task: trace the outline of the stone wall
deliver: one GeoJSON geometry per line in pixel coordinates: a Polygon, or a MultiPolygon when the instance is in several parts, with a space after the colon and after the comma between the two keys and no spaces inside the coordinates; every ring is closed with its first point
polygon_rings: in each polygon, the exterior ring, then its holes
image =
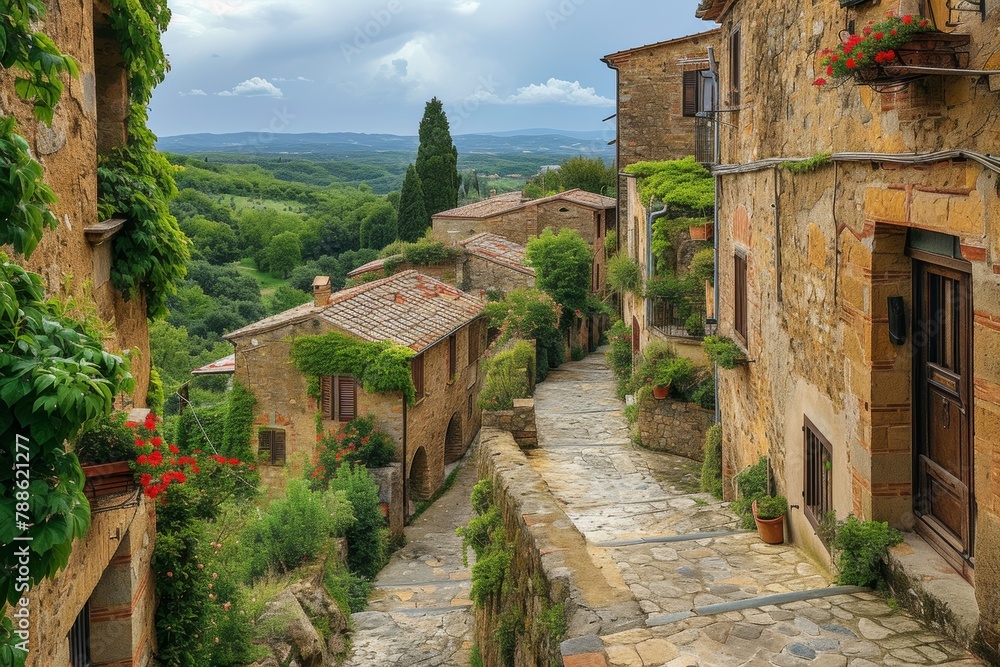
{"type": "Polygon", "coordinates": [[[403,514],[404,510],[403,493],[403,483],[402,466],[398,463],[393,463],[388,466],[370,470],[379,490],[379,500],[382,507],[383,514],[388,520],[390,535],[395,538],[403,538],[405,523],[403,514]]]}
{"type": "Polygon", "coordinates": [[[499,410],[495,411],[483,410],[482,415],[483,429],[492,429],[509,432],[517,443],[522,449],[531,449],[537,447],[538,443],[534,399],[515,399],[513,410],[499,410]]]}
{"type": "Polygon", "coordinates": [[[706,432],[714,424],[714,411],[706,410],[693,403],[666,399],[659,400],[650,396],[639,403],[639,418],[638,423],[641,441],[644,447],[677,455],[700,461],[704,460],[703,448],[706,432]]]}
{"type": "MultiPolygon", "coordinates": [[[[17,132],[26,139],[33,154],[45,170],[44,180],[54,191],[59,200],[51,208],[60,224],[56,229],[47,230],[29,261],[17,256],[14,260],[44,277],[47,295],[75,299],[87,308],[93,308],[112,331],[104,344],[114,352],[133,349],[131,372],[137,381],[133,395],[120,402],[120,407],[145,406],[151,360],[144,298],[126,301],[110,281],[112,239],[93,247],[85,237],[85,228],[97,225],[97,153],[124,140],[123,115],[128,106],[123,70],[104,61],[108,50],[104,44],[95,45],[94,28],[103,21],[91,0],[72,0],[58,3],[49,2],[47,20],[38,28],[51,37],[62,52],[75,58],[80,70],[79,78],[66,78],[66,87],[55,113],[51,127],[34,119],[30,105],[20,100],[14,93],[14,78],[22,74],[15,70],[0,70],[0,109],[17,119],[17,132]]],[[[14,257],[11,247],[0,247],[0,251],[14,257]]],[[[112,42],[114,55],[119,47],[112,42]]]]}
{"type": "Polygon", "coordinates": [[[511,267],[473,254],[467,254],[461,265],[461,284],[457,286],[465,292],[476,293],[481,290],[491,290],[506,293],[521,288],[529,288],[535,286],[535,276],[533,272],[511,267]]]}
{"type": "Polygon", "coordinates": [[[478,462],[480,478],[493,480],[494,500],[501,509],[507,539],[514,543],[514,558],[509,575],[512,580],[499,601],[476,610],[476,634],[486,667],[498,667],[497,643],[493,632],[505,611],[512,610],[523,613],[524,634],[518,638],[514,663],[517,667],[533,667],[537,665],[561,664],[560,650],[555,640],[544,633],[538,618],[546,608],[562,603],[568,631],[565,639],[601,636],[626,629],[617,625],[616,619],[642,617],[641,612],[627,588],[616,589],[609,586],[584,538],[550,493],[544,481],[533,469],[509,433],[485,428],[481,433],[478,462]]]}

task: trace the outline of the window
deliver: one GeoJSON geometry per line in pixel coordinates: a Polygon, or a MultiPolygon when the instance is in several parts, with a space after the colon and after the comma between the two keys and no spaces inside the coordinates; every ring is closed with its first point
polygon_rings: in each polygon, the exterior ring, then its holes
{"type": "Polygon", "coordinates": [[[321,411],[324,419],[335,419],[342,422],[348,422],[356,417],[356,382],[352,376],[320,376],[321,400],[321,411]]]}
{"type": "Polygon", "coordinates": [[[419,401],[425,396],[424,373],[424,359],[423,355],[417,355],[411,359],[411,375],[415,390],[415,400],[419,401]]]}
{"type": "Polygon", "coordinates": [[[832,447],[830,442],[824,437],[810,420],[806,416],[804,423],[805,466],[804,495],[805,514],[815,528],[819,525],[833,509],[832,492],[832,447]]]}
{"type": "Polygon", "coordinates": [[[748,340],[747,333],[747,257],[738,252],[734,256],[734,328],[736,332],[742,339],[745,344],[748,340]]]}
{"type": "Polygon", "coordinates": [[[468,326],[468,334],[469,366],[478,360],[482,353],[481,348],[481,330],[482,322],[479,319],[468,326]]]}
{"type": "Polygon", "coordinates": [[[88,667],[92,666],[90,647],[90,602],[88,601],[84,606],[71,629],[69,634],[70,652],[70,664],[76,667],[88,667]]]}
{"type": "Polygon", "coordinates": [[[273,465],[284,465],[286,461],[286,434],[284,430],[276,429],[261,429],[259,432],[259,439],[258,454],[261,461],[273,465]]]}
{"type": "Polygon", "coordinates": [[[448,361],[448,382],[451,383],[457,372],[457,336],[453,334],[449,338],[448,344],[449,346],[448,352],[449,356],[448,361]]]}
{"type": "Polygon", "coordinates": [[[701,69],[703,70],[691,70],[683,72],[683,92],[682,115],[686,117],[694,117],[700,111],[706,110],[703,100],[704,88],[702,80],[703,73],[709,70],[701,69]]]}
{"type": "Polygon", "coordinates": [[[742,46],[741,41],[741,29],[738,25],[731,34],[729,41],[729,74],[730,106],[739,106],[741,102],[741,90],[742,86],[741,77],[741,50],[742,46]]]}

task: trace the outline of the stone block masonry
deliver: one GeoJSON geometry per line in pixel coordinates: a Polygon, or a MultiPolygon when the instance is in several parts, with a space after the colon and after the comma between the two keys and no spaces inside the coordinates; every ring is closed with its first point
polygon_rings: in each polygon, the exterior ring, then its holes
{"type": "Polygon", "coordinates": [[[537,447],[538,443],[535,415],[535,405],[533,399],[515,399],[513,410],[489,411],[483,410],[483,428],[490,428],[510,432],[513,438],[522,449],[531,449],[537,447]]]}
{"type": "Polygon", "coordinates": [[[703,445],[706,433],[714,422],[714,412],[704,409],[693,403],[648,397],[639,404],[639,429],[642,445],[653,450],[665,452],[700,461],[704,461],[703,445]]]}
{"type": "Polygon", "coordinates": [[[491,428],[483,428],[478,462],[480,478],[493,480],[494,502],[500,507],[507,538],[514,546],[510,575],[514,580],[504,584],[506,591],[497,603],[477,610],[476,625],[477,641],[483,652],[484,666],[497,666],[495,631],[505,610],[523,610],[524,635],[518,637],[514,663],[518,667],[561,663],[559,642],[565,638],[547,635],[542,618],[544,611],[562,604],[568,639],[607,634],[623,630],[621,619],[638,619],[642,616],[634,597],[626,590],[610,586],[589,552],[585,539],[550,493],[545,482],[532,468],[510,433],[491,428]]]}

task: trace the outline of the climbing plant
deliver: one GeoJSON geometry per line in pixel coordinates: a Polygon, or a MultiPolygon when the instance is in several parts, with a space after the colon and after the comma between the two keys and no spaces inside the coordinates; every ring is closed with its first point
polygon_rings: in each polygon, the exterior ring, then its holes
{"type": "Polygon", "coordinates": [[[415,355],[412,349],[388,341],[372,342],[361,341],[337,332],[331,332],[326,334],[296,338],[292,343],[291,352],[296,368],[308,377],[313,385],[319,376],[352,376],[370,394],[401,392],[411,406],[415,400],[415,388],[412,381],[410,359],[415,355]]]}
{"type": "Polygon", "coordinates": [[[99,212],[102,218],[122,217],[129,221],[115,240],[112,279],[128,300],[145,293],[148,314],[154,318],[165,317],[167,299],[185,274],[190,252],[190,243],[169,211],[168,201],[176,192],[172,166],[155,149],[156,136],[147,128],[147,107],[154,87],[162,81],[169,67],[159,38],[171,19],[166,0],[112,0],[108,22],[119,44],[128,79],[129,109],[127,120],[128,139],[125,145],[102,157],[98,168],[99,212]]]}

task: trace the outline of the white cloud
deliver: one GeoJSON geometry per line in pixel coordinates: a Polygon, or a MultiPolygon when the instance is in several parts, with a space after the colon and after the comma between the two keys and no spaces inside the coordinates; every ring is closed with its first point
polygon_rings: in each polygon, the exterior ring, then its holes
{"type": "Polygon", "coordinates": [[[519,105],[558,104],[573,106],[615,106],[615,101],[599,95],[593,87],[584,87],[577,81],[571,82],[553,78],[542,84],[533,84],[519,88],[516,94],[502,98],[491,92],[484,90],[477,91],[472,97],[481,102],[485,103],[519,105]]]}
{"type": "Polygon", "coordinates": [[[460,14],[469,15],[473,14],[480,8],[480,2],[472,0],[459,0],[455,7],[455,11],[460,14]]]}
{"type": "Polygon", "coordinates": [[[299,76],[293,78],[271,77],[270,82],[314,82],[314,80],[303,76],[299,76]]]}
{"type": "Polygon", "coordinates": [[[253,77],[235,86],[233,89],[219,92],[217,95],[227,97],[237,96],[282,98],[283,96],[281,89],[275,86],[267,80],[259,77],[253,77]]]}
{"type": "Polygon", "coordinates": [[[192,89],[186,92],[182,91],[179,94],[182,96],[207,96],[207,94],[204,90],[198,89],[192,89]]]}

